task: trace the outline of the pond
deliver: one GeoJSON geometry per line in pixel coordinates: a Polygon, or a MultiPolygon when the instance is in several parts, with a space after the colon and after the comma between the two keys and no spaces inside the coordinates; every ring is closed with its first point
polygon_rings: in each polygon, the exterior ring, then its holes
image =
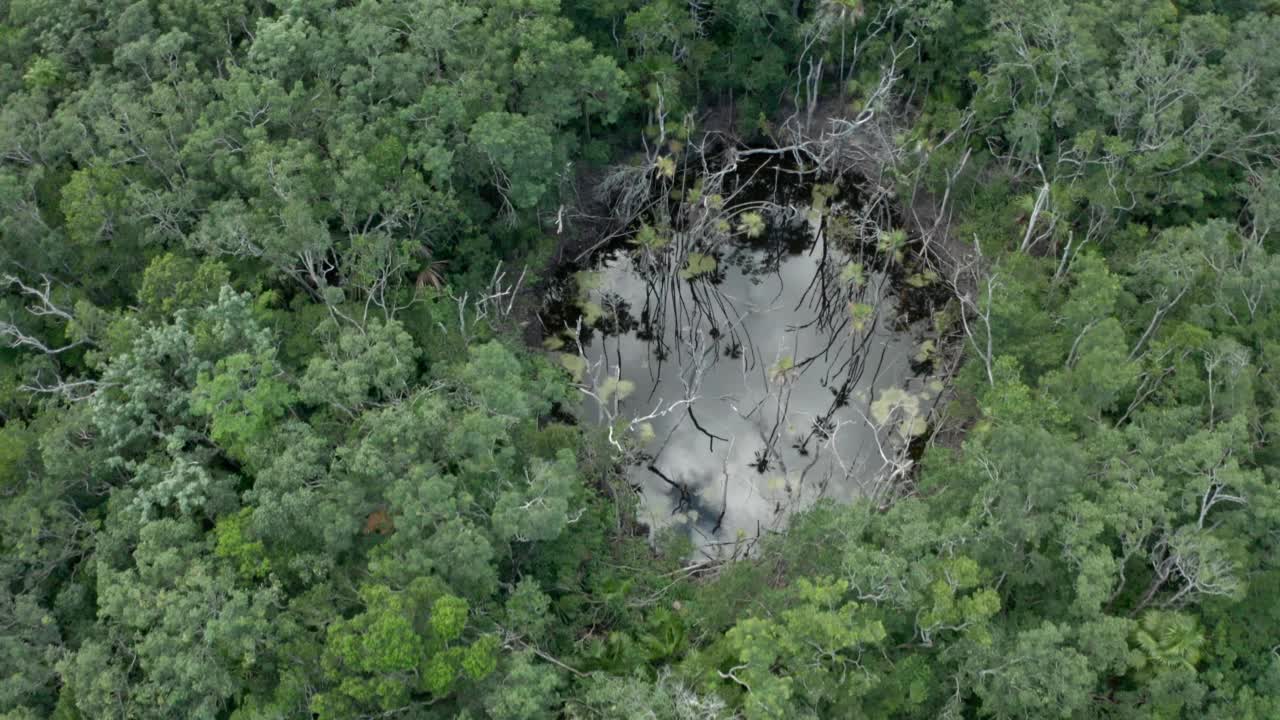
{"type": "Polygon", "coordinates": [[[793,202],[738,217],[741,230],[711,244],[676,233],[655,252],[654,243],[637,242],[600,252],[575,274],[565,298],[580,319],[549,342],[584,391],[581,419],[609,425],[618,448],[627,450],[627,477],[643,497],[639,516],[652,529],[687,533],[699,552],[713,558],[740,556],[762,535],[783,529],[789,516],[824,497],[843,502],[886,494],[910,466],[909,445],[927,429],[929,411],[942,386],[927,376],[931,324],[908,313],[898,299],[908,287],[901,268],[894,269],[893,250],[849,241],[849,210],[834,203],[827,213],[793,202]]]}

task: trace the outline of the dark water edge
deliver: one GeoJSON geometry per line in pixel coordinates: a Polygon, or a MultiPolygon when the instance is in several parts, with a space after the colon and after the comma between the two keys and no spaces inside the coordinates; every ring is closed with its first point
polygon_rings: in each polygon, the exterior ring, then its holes
{"type": "MultiPolygon", "coordinates": [[[[854,211],[862,198],[863,178],[849,175],[836,180],[832,201],[845,209],[825,212],[816,233],[808,223],[786,222],[773,215],[767,216],[765,232],[756,238],[741,237],[715,251],[716,271],[708,277],[680,282],[722,284],[728,269],[738,267],[743,256],[750,256],[766,269],[778,268],[821,247],[822,253],[833,252],[864,265],[867,273],[883,276],[887,294],[895,309],[891,319],[891,332],[907,335],[941,311],[951,299],[950,290],[941,282],[923,284],[910,282],[922,266],[919,239],[908,234],[899,263],[882,251],[868,238],[833,249],[821,242],[831,218],[854,211]]],[[[543,300],[539,314],[543,340],[566,328],[575,328],[583,314],[579,301],[591,289],[580,286],[583,273],[610,267],[637,252],[626,236],[616,237],[579,262],[568,261],[558,264],[541,293],[543,300]]],[[[801,178],[776,159],[740,165],[737,179],[744,178],[734,204],[746,204],[770,201],[779,206],[807,210],[821,178],[801,178]]],[[[692,484],[679,482],[653,464],[653,457],[641,451],[627,469],[629,479],[643,496],[647,483],[636,476],[656,476],[679,500],[677,507],[697,517],[717,517],[712,537],[719,531],[725,512],[723,504],[718,510],[690,488],[692,484]]],[[[582,326],[581,345],[589,348],[630,334],[641,340],[654,340],[651,321],[623,304],[619,312],[582,326]]],[[[909,360],[909,377],[919,386],[936,369],[934,356],[909,360]]],[[[918,459],[926,443],[927,433],[911,439],[907,452],[912,459],[918,459]]],[[[890,207],[887,224],[898,229],[905,226],[900,211],[890,207]]],[[[690,410],[695,424],[698,417],[690,410]]],[[[591,421],[583,414],[579,420],[591,421]]]]}

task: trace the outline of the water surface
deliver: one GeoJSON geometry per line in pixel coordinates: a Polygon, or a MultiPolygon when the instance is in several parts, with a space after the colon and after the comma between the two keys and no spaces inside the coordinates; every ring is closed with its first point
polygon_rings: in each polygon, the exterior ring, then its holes
{"type": "Polygon", "coordinates": [[[895,469],[902,470],[906,444],[923,430],[927,405],[939,388],[912,373],[912,359],[921,359],[921,332],[905,327],[888,274],[875,268],[875,258],[849,255],[830,246],[818,222],[794,212],[788,221],[772,222],[762,241],[724,243],[692,272],[678,273],[658,255],[638,249],[616,250],[600,258],[593,272],[579,274],[579,300],[594,328],[583,332],[579,359],[566,361],[590,391],[583,418],[630,428],[628,436],[640,449],[626,473],[643,495],[641,518],[654,530],[674,527],[689,534],[702,553],[722,556],[737,553],[761,534],[784,527],[788,515],[824,497],[842,501],[883,492],[895,469]]]}

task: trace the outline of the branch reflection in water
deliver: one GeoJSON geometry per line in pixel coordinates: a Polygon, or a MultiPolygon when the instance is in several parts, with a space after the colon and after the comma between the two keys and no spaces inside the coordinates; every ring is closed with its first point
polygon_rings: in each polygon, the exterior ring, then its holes
{"type": "MultiPolygon", "coordinates": [[[[723,242],[700,252],[684,249],[679,269],[652,253],[620,249],[604,255],[594,270],[577,274],[582,317],[563,350],[562,362],[574,374],[585,397],[583,418],[611,425],[616,445],[629,450],[628,479],[643,493],[642,517],[653,530],[675,527],[688,532],[699,551],[710,556],[737,556],[763,533],[784,528],[787,517],[824,496],[839,501],[884,496],[908,469],[907,443],[924,431],[928,407],[941,385],[916,376],[911,369],[924,330],[904,326],[882,257],[838,250],[827,240],[822,219],[802,208],[776,208],[759,240],[723,242]]],[[[675,245],[695,242],[676,236],[675,245]]]]}

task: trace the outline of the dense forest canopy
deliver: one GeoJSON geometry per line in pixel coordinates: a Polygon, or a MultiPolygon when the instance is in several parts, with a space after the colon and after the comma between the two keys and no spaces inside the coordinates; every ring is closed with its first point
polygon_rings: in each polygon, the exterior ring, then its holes
{"type": "Polygon", "coordinates": [[[1263,0],[0,0],[0,718],[376,718],[1276,718],[1280,710],[1280,1],[1263,0]],[[926,449],[888,503],[821,504],[737,563],[690,562],[686,546],[642,532],[608,429],[573,422],[582,395],[573,375],[528,344],[529,310],[562,245],[591,228],[590,186],[610,168],[668,179],[706,131],[819,168],[831,160],[810,129],[879,137],[877,178],[911,223],[911,253],[937,260],[951,299],[936,321],[962,359],[926,449]]]}

